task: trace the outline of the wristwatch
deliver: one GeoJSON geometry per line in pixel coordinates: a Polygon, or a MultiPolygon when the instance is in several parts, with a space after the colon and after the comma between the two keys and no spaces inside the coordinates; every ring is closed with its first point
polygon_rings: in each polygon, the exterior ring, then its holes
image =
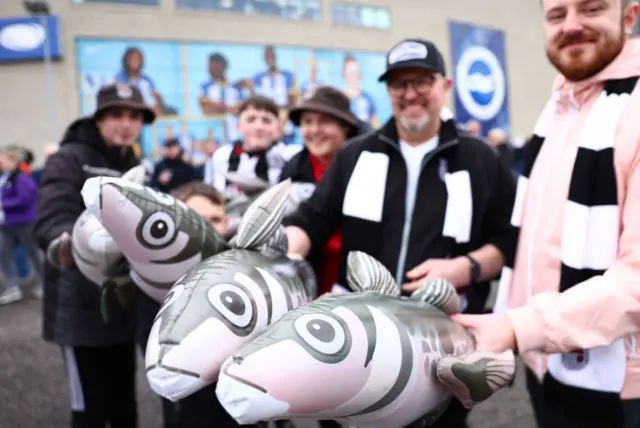
{"type": "Polygon", "coordinates": [[[471,274],[471,283],[474,284],[479,282],[481,274],[481,269],[480,265],[476,259],[475,259],[471,256],[467,254],[467,255],[464,256],[470,261],[471,267],[470,266],[471,274]]]}

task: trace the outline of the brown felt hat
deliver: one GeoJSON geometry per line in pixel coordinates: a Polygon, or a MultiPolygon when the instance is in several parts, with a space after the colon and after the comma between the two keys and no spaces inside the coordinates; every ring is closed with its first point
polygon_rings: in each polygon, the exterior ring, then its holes
{"type": "Polygon", "coordinates": [[[298,106],[290,111],[289,116],[290,120],[297,126],[299,126],[302,113],[308,111],[323,113],[334,117],[344,122],[353,128],[359,127],[359,121],[351,111],[349,98],[342,92],[330,86],[324,86],[316,89],[312,97],[304,101],[298,106]]]}
{"type": "Polygon", "coordinates": [[[140,111],[143,115],[144,123],[149,124],[153,122],[156,116],[154,111],[145,103],[142,95],[138,88],[130,84],[121,82],[116,82],[102,87],[98,93],[96,110],[93,117],[97,118],[108,109],[118,107],[128,108],[140,111]]]}

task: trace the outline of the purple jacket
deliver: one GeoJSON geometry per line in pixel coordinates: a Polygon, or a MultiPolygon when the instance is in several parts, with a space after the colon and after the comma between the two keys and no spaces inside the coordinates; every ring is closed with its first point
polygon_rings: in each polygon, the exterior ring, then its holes
{"type": "Polygon", "coordinates": [[[1,198],[2,209],[5,215],[5,220],[4,225],[7,226],[31,224],[35,222],[37,209],[37,196],[38,190],[36,182],[32,176],[19,170],[15,170],[9,177],[7,182],[2,191],[1,198]]]}

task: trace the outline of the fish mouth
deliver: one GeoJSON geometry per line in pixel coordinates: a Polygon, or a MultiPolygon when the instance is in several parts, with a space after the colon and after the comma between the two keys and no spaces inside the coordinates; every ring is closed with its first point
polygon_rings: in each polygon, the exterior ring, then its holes
{"type": "Polygon", "coordinates": [[[289,404],[279,400],[270,395],[265,388],[239,376],[230,374],[226,368],[219,374],[216,390],[216,394],[220,403],[229,414],[241,425],[254,424],[260,421],[274,420],[281,419],[286,416],[289,409],[289,404]]]}
{"type": "Polygon", "coordinates": [[[196,392],[211,384],[211,382],[203,380],[199,374],[191,372],[185,370],[156,363],[151,365],[146,368],[146,376],[151,389],[159,395],[173,402],[175,402],[196,392]]]}

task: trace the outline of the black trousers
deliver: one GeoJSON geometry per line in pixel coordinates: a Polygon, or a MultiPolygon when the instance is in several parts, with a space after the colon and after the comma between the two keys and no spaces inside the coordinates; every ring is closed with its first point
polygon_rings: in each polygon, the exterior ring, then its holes
{"type": "Polygon", "coordinates": [[[71,404],[71,428],[105,428],[107,424],[111,428],[137,428],[137,412],[135,382],[136,358],[134,342],[116,345],[97,347],[62,347],[69,384],[71,404]]]}
{"type": "MultiPolygon", "coordinates": [[[[469,410],[464,407],[458,400],[453,399],[440,418],[435,421],[429,428],[468,428],[466,420],[469,410]]],[[[321,428],[341,428],[341,425],[334,421],[320,421],[321,428]]],[[[423,422],[419,420],[411,424],[408,428],[419,427],[426,427],[423,422]]]]}
{"type": "Polygon", "coordinates": [[[631,412],[628,418],[629,424],[625,424],[625,407],[632,412],[637,407],[630,406],[623,406],[623,402],[617,394],[602,393],[578,388],[570,387],[559,382],[547,374],[541,383],[532,371],[527,368],[526,377],[526,384],[530,397],[537,425],[542,428],[632,428],[640,425],[634,425],[631,412]]]}

